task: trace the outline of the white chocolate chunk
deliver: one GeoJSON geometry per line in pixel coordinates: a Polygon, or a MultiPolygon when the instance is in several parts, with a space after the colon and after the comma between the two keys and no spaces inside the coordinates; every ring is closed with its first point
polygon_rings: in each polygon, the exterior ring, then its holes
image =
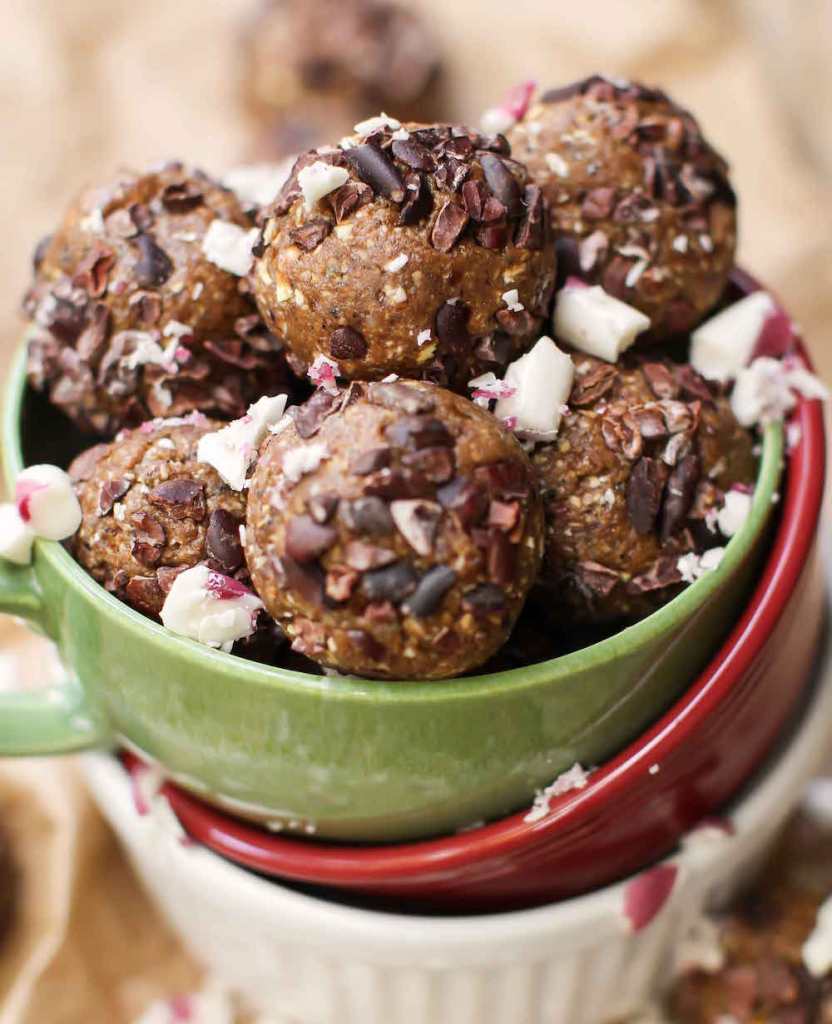
{"type": "Polygon", "coordinates": [[[497,106],[485,110],[481,116],[480,127],[484,133],[490,135],[503,134],[511,129],[516,123],[517,119],[511,112],[503,107],[497,106]]]}
{"type": "Polygon", "coordinates": [[[684,582],[693,583],[708,572],[717,568],[721,562],[725,552],[725,547],[715,547],[704,552],[701,556],[693,552],[681,556],[677,561],[677,567],[684,582]]]}
{"type": "Polygon", "coordinates": [[[322,442],[309,445],[300,445],[285,452],[282,461],[282,467],[285,477],[293,483],[298,481],[305,475],[315,471],[323,460],[328,457],[328,450],[322,442]]]}
{"type": "Polygon", "coordinates": [[[812,374],[802,366],[794,365],[769,357],[760,357],[739,372],[731,397],[731,408],[740,424],[747,427],[779,421],[796,405],[795,391],[809,399],[826,399],[829,395],[828,389],[812,374]]]}
{"type": "Polygon", "coordinates": [[[716,522],[721,534],[726,537],[733,537],[742,527],[748,518],[752,505],[752,495],[743,491],[732,489],[726,493],[723,506],[717,513],[716,522]]]}
{"type": "Polygon", "coordinates": [[[814,977],[824,977],[832,968],[832,895],[819,907],[814,928],[802,948],[802,958],[805,966],[814,977]]]}
{"type": "Polygon", "coordinates": [[[401,128],[401,123],[396,119],[388,116],[383,111],[381,114],[364,120],[354,125],[354,131],[361,135],[367,135],[373,132],[387,128],[397,131],[401,128]]]}
{"type": "Polygon", "coordinates": [[[599,286],[588,287],[567,285],[558,293],[554,313],[554,330],[557,337],[567,342],[578,350],[612,363],[616,362],[621,354],[635,342],[637,336],[650,327],[650,319],[641,312],[608,294],[599,286]]]}
{"type": "Polygon", "coordinates": [[[513,394],[498,401],[494,412],[498,419],[512,422],[516,431],[534,440],[552,440],[557,436],[564,408],[571,392],[574,379],[574,364],[569,356],[557,348],[551,338],[545,336],[540,338],[530,351],[508,366],[504,379],[504,384],[515,389],[513,394]]]}
{"type": "Polygon", "coordinates": [[[15,505],[11,503],[0,504],[0,557],[17,565],[25,565],[30,563],[33,542],[35,538],[35,533],[22,519],[15,505]]]}
{"type": "Polygon", "coordinates": [[[76,532],[82,521],[81,508],[69,477],[66,472],[54,465],[42,464],[26,468],[17,476],[15,497],[18,512],[25,524],[38,536],[51,540],[63,540],[76,532]]]}
{"type": "Polygon", "coordinates": [[[256,227],[248,231],[233,223],[215,219],[210,225],[203,239],[202,250],[208,260],[223,270],[240,277],[246,276],[250,270],[253,262],[252,248],[260,232],[256,227]]]}
{"type": "Polygon", "coordinates": [[[773,299],[767,292],[758,291],[733,304],[698,327],[691,335],[690,361],[694,368],[703,376],[710,380],[727,381],[735,378],[750,361],[767,318],[775,313],[777,308],[773,299]]]}
{"type": "Polygon", "coordinates": [[[264,607],[259,598],[236,581],[219,573],[213,572],[205,565],[198,565],[177,575],[161,609],[161,619],[164,626],[174,632],[207,645],[229,651],[235,641],[251,635],[254,631],[257,612],[264,607]]]}
{"type": "Polygon", "coordinates": [[[305,167],[298,172],[298,182],[304,198],[304,206],[307,211],[312,211],[319,200],[342,186],[349,178],[349,172],[344,168],[320,161],[316,161],[309,166],[305,167]]]}
{"type": "Polygon", "coordinates": [[[258,448],[273,425],[278,423],[283,416],[287,400],[285,395],[263,397],[250,406],[246,415],[215,432],[203,435],[199,441],[197,451],[198,461],[211,465],[229,487],[240,492],[244,488],[248,471],[256,457],[258,448]]]}

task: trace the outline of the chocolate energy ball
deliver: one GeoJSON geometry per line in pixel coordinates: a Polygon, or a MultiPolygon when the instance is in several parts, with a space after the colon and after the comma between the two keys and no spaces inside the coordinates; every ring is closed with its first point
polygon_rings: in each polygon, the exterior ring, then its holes
{"type": "Polygon", "coordinates": [[[250,248],[256,233],[233,194],[200,172],[173,163],[147,173],[125,175],[106,187],[87,190],[73,203],[57,232],[37,248],[34,282],[23,304],[31,323],[29,334],[29,380],[84,429],[110,438],[124,425],[132,426],[154,416],[177,416],[195,409],[230,417],[241,415],[252,398],[286,389],[288,376],[281,348],[265,329],[248,294],[245,276],[251,263],[250,248]]]}
{"type": "Polygon", "coordinates": [[[293,367],[300,372],[323,358],[337,362],[338,374],[350,379],[375,379],[394,373],[463,388],[481,370],[501,369],[537,338],[550,307],[555,266],[541,190],[527,183],[526,169],[510,158],[506,140],[447,125],[402,127],[386,118],[373,118],[342,148],[313,151],[301,157],[269,214],[254,255],[253,285],[259,307],[269,327],[286,342],[293,367]]]}
{"type": "Polygon", "coordinates": [[[682,555],[720,546],[725,542],[711,528],[726,491],[735,485],[752,485],[757,475],[751,435],[737,424],[727,399],[719,394],[687,364],[630,361],[617,365],[575,354],[576,380],[556,442],[539,447],[533,457],[546,512],[546,546],[541,582],[551,593],[560,623],[598,623],[644,617],[677,594],[685,578],[677,563],[682,555]]]}
{"type": "Polygon", "coordinates": [[[222,425],[197,413],[188,417],[152,421],[121,435],[111,444],[99,444],[79,455],[69,468],[83,512],[82,524],[70,544],[74,557],[95,578],[118,597],[145,614],[156,617],[178,572],[202,563],[228,576],[247,577],[240,533],[245,517],[245,495],[228,487],[213,468],[196,460],[199,438],[222,425]]]}
{"type": "Polygon", "coordinates": [[[677,1024],[707,1024],[730,1020],[742,1024],[824,1023],[832,1019],[832,971],[811,969],[812,957],[805,954],[823,914],[826,918],[824,947],[829,943],[829,907],[821,908],[832,890],[832,837],[827,829],[803,815],[790,823],[786,838],[756,884],[729,912],[715,919],[703,934],[712,936],[712,948],[703,947],[705,963],[688,965],[672,988],[667,1007],[669,1018],[677,1024]]]}
{"type": "Polygon", "coordinates": [[[329,667],[364,676],[400,679],[436,679],[454,676],[485,662],[506,639],[538,571],[542,547],[542,509],[533,488],[531,464],[516,440],[488,413],[462,398],[426,382],[354,383],[338,395],[319,392],[296,412],[292,425],[266,442],[250,487],[245,548],[254,584],[267,609],[291,637],[294,649],[329,667]]]}
{"type": "Polygon", "coordinates": [[[262,4],[243,37],[243,80],[246,100],[253,114],[270,122],[272,143],[280,143],[279,155],[294,153],[349,132],[368,110],[383,109],[398,117],[425,119],[434,116],[438,105],[440,60],[438,44],[422,17],[409,5],[377,0],[271,0],[262,4]]]}
{"type": "Polygon", "coordinates": [[[544,191],[557,241],[561,278],[574,275],[602,285],[608,293],[643,311],[653,322],[648,341],[691,329],[720,298],[733,265],[736,241],[736,198],[727,178],[727,165],[703,137],[696,120],[657,89],[596,76],[543,94],[508,133],[514,157],[526,163],[532,180],[544,191]]]}

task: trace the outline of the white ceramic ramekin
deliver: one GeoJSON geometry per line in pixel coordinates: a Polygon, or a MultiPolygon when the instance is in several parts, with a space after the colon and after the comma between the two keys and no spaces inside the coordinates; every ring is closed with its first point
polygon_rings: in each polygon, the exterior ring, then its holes
{"type": "Polygon", "coordinates": [[[196,958],[255,1009],[277,1022],[296,1024],[595,1024],[633,1013],[655,997],[670,976],[674,953],[705,906],[729,896],[753,871],[800,798],[806,781],[819,769],[832,744],[832,674],[827,653],[811,703],[786,748],[726,818],[732,828],[710,827],[692,832],[679,851],[651,873],[557,905],[527,911],[475,917],[437,918],[397,915],[357,909],[298,893],[249,873],[200,847],[182,845],[174,832],[160,828],[159,815],[138,815],[127,775],[115,759],[98,753],[85,758],[86,779],[99,805],[119,835],[142,880],[196,958]],[[624,906],[643,912],[645,899],[661,905],[650,923],[635,932],[624,906]],[[659,891],[671,880],[673,888],[662,902],[659,891]]]}

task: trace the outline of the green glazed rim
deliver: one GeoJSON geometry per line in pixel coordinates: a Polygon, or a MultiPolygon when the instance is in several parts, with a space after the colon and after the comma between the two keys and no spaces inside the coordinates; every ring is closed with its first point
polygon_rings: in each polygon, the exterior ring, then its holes
{"type": "MultiPolygon", "coordinates": [[[[726,544],[726,552],[718,568],[711,570],[650,616],[599,642],[557,658],[501,672],[435,681],[376,681],[351,676],[327,677],[256,663],[211,648],[172,633],[115,598],[89,576],[57,541],[36,540],[36,562],[46,562],[65,584],[85,592],[119,628],[133,632],[203,665],[206,672],[227,676],[230,685],[257,685],[278,690],[285,687],[323,693],[332,701],[412,703],[461,700],[494,692],[522,692],[544,684],[549,688],[590,666],[612,665],[623,654],[670,632],[675,622],[683,622],[710,599],[731,576],[748,555],[758,534],[764,529],[776,497],[783,466],[784,432],[782,424],[770,423],[764,430],[759,471],[750,514],[738,533],[726,544]]],[[[26,388],[26,345],[24,341],[11,366],[3,413],[3,471],[7,489],[12,490],[17,475],[24,466],[20,433],[21,414],[26,388]]]]}

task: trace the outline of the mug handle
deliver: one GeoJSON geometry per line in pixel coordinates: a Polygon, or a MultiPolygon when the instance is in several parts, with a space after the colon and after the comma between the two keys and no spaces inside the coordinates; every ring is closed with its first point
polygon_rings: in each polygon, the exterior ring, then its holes
{"type": "MultiPolygon", "coordinates": [[[[107,745],[108,732],[89,706],[85,693],[77,680],[68,679],[62,683],[30,692],[0,692],[0,756],[64,754],[107,745]]],[[[45,633],[42,598],[32,568],[28,566],[17,566],[0,559],[0,612],[24,618],[37,632],[45,633]]]]}

